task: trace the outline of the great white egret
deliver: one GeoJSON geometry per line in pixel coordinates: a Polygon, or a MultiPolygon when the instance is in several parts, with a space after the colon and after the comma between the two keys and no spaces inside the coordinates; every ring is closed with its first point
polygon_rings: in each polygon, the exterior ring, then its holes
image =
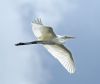
{"type": "Polygon", "coordinates": [[[65,68],[68,72],[72,74],[73,73],[75,72],[75,66],[73,58],[71,52],[63,45],[66,40],[69,39],[73,38],[75,37],[64,36],[56,35],[53,30],[52,27],[46,26],[42,24],[41,19],[37,19],[33,22],[32,23],[32,29],[34,34],[37,38],[37,41],[28,42],[24,43],[20,42],[21,43],[16,44],[16,46],[22,45],[37,44],[41,44],[55,57],[65,68]]]}

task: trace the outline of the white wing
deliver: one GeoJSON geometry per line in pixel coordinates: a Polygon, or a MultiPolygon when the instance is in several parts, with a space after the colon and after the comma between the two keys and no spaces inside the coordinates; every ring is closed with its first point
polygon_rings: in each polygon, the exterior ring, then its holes
{"type": "Polygon", "coordinates": [[[49,40],[57,36],[56,35],[55,33],[54,33],[52,28],[51,27],[42,25],[42,24],[41,20],[37,20],[39,19],[35,20],[36,21],[32,23],[32,30],[35,35],[37,38],[37,39],[42,40],[49,40]]]}
{"type": "Polygon", "coordinates": [[[74,63],[71,52],[66,48],[65,49],[64,45],[60,45],[56,44],[58,45],[44,45],[45,48],[58,60],[65,68],[69,73],[74,73],[75,71],[75,67],[74,63]]]}

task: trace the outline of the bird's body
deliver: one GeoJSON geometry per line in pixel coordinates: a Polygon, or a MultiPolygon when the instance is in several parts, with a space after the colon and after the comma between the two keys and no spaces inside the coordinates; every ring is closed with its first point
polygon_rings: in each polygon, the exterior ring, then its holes
{"type": "Polygon", "coordinates": [[[38,19],[33,22],[32,23],[32,30],[34,34],[37,38],[37,41],[30,42],[24,43],[15,44],[18,46],[19,45],[37,44],[43,44],[44,47],[58,60],[65,68],[68,72],[72,74],[73,73],[75,72],[75,66],[73,58],[71,52],[62,44],[67,40],[65,39],[74,38],[72,37],[64,36],[56,35],[53,30],[52,27],[46,26],[43,25],[40,19],[38,19]]]}

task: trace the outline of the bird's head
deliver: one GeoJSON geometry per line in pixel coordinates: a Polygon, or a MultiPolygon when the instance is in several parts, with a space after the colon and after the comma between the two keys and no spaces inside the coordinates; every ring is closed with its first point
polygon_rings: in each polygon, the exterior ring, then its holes
{"type": "Polygon", "coordinates": [[[65,39],[75,39],[75,37],[69,36],[64,36],[65,39]]]}

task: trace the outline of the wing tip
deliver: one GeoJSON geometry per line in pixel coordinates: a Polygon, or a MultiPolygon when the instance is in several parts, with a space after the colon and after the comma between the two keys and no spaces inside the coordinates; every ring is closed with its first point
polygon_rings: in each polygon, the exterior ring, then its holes
{"type": "Polygon", "coordinates": [[[76,71],[74,70],[70,71],[67,71],[71,74],[75,74],[76,71]]]}
{"type": "Polygon", "coordinates": [[[75,65],[74,63],[71,63],[66,66],[65,65],[65,69],[71,74],[74,74],[76,72],[75,65]]]}
{"type": "Polygon", "coordinates": [[[44,25],[42,23],[42,22],[41,18],[37,18],[35,19],[33,19],[35,20],[31,22],[34,24],[44,25]]]}
{"type": "Polygon", "coordinates": [[[75,67],[73,67],[66,70],[71,74],[74,74],[76,72],[75,67]]]}

